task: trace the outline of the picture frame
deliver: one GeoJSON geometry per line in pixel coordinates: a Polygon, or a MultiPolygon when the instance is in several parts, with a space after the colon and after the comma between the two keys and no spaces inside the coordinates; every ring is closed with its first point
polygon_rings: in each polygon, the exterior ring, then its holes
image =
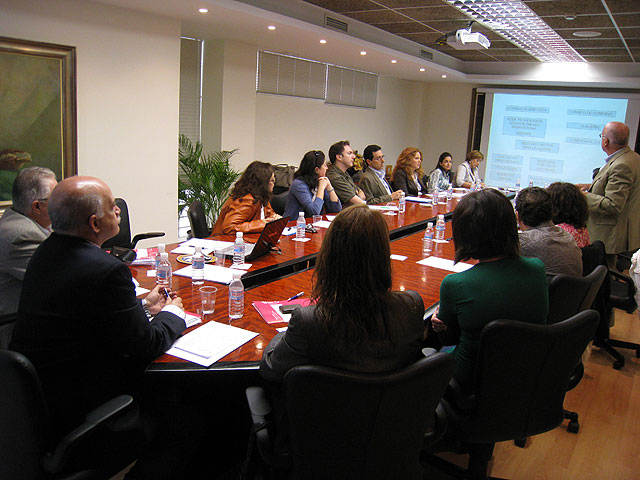
{"type": "Polygon", "coordinates": [[[0,211],[11,206],[11,186],[20,169],[29,166],[40,166],[50,168],[59,180],[77,174],[76,47],[4,37],[0,37],[0,211]]]}

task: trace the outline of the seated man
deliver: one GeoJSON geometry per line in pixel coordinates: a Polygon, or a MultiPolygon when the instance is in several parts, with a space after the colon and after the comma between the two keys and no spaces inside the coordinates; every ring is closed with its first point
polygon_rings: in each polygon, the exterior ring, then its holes
{"type": "Polygon", "coordinates": [[[355,205],[365,203],[366,197],[363,191],[355,185],[354,181],[346,171],[354,165],[355,155],[350,145],[348,139],[344,141],[340,141],[332,145],[329,150],[329,157],[331,164],[326,174],[344,208],[350,205],[355,205]]]}
{"type": "MultiPolygon", "coordinates": [[[[166,351],[185,328],[181,299],[177,297],[164,298],[157,285],[142,303],[137,299],[130,271],[126,264],[100,249],[99,245],[119,232],[119,211],[109,187],[99,179],[90,177],[70,177],[60,182],[50,195],[49,211],[54,231],[35,252],[25,275],[16,324],[10,348],[23,354],[30,359],[38,372],[53,423],[53,437],[58,438],[80,423],[88,412],[102,403],[120,394],[133,394],[139,403],[136,393],[140,390],[140,378],[146,366],[152,359],[166,351]],[[155,317],[149,322],[144,307],[155,317]]],[[[166,424],[166,420],[159,421],[156,406],[150,416],[144,406],[138,405],[141,430],[134,433],[149,440],[166,424]]],[[[168,469],[165,476],[156,476],[163,470],[157,458],[152,462],[143,460],[143,455],[130,473],[135,478],[172,478],[168,469]],[[154,473],[145,471],[150,466],[154,473]]],[[[95,455],[99,461],[104,453],[96,447],[95,455]]],[[[163,460],[169,456],[165,453],[156,457],[163,460]]],[[[119,441],[109,445],[117,449],[119,441]]]]}
{"type": "Polygon", "coordinates": [[[54,172],[46,168],[38,167],[29,167],[20,171],[12,186],[12,198],[13,206],[5,210],[0,220],[0,315],[17,312],[23,279],[28,263],[34,251],[49,236],[51,223],[47,206],[50,193],[57,183],[54,172]]]}
{"type": "Polygon", "coordinates": [[[544,263],[548,281],[557,274],[582,276],[582,254],[571,234],[559,227],[554,225],[552,221],[552,202],[550,194],[544,189],[537,187],[529,187],[520,191],[516,199],[515,209],[520,229],[520,250],[522,256],[527,257],[539,258],[544,263]]]}
{"type": "Polygon", "coordinates": [[[363,156],[366,163],[359,185],[366,195],[367,204],[378,204],[399,199],[403,192],[402,190],[393,191],[385,177],[384,166],[384,155],[380,146],[376,145],[369,145],[364,149],[363,156]]]}

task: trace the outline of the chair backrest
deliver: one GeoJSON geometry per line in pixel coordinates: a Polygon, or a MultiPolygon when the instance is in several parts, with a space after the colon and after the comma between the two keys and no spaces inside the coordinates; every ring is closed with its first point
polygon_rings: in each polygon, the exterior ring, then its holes
{"type": "Polygon", "coordinates": [[[482,330],[472,393],[475,397],[476,407],[457,432],[460,437],[471,443],[489,443],[527,437],[548,431],[559,425],[563,419],[563,402],[568,382],[588,342],[592,338],[598,322],[598,314],[592,310],[587,310],[558,323],[549,325],[540,325],[510,320],[499,320],[491,322],[482,330]]]}
{"type": "Polygon", "coordinates": [[[131,248],[131,236],[130,223],[127,202],[121,198],[115,198],[115,202],[120,210],[120,229],[118,234],[102,243],[102,248],[110,248],[114,246],[125,248],[131,248]]]}
{"type": "Polygon", "coordinates": [[[287,190],[279,194],[272,196],[270,203],[275,213],[280,214],[278,215],[283,215],[285,211],[288,198],[289,191],[287,190]]]}
{"type": "Polygon", "coordinates": [[[34,367],[28,359],[19,353],[4,349],[0,353],[0,420],[0,456],[0,479],[32,479],[41,478],[40,463],[45,447],[47,416],[44,398],[38,377],[34,367]]]}
{"type": "Polygon", "coordinates": [[[560,321],[565,320],[579,312],[591,308],[597,293],[607,275],[608,271],[605,266],[599,265],[590,273],[585,277],[581,277],[561,274],[554,277],[550,283],[549,288],[549,313],[547,319],[548,324],[556,323],[560,321]]]}
{"type": "Polygon", "coordinates": [[[0,350],[7,349],[10,343],[13,330],[15,326],[17,319],[17,311],[9,314],[0,315],[0,350]]]}
{"type": "Polygon", "coordinates": [[[198,238],[208,238],[211,234],[211,229],[208,227],[206,215],[204,208],[199,200],[194,200],[189,207],[187,213],[193,237],[198,238]]]}
{"type": "Polygon", "coordinates": [[[424,436],[435,409],[453,372],[455,362],[451,354],[436,353],[396,372],[381,374],[362,374],[315,366],[302,366],[291,369],[285,377],[283,384],[292,458],[292,478],[309,479],[349,479],[356,478],[379,479],[399,478],[406,479],[421,479],[422,475],[418,459],[424,436]]]}

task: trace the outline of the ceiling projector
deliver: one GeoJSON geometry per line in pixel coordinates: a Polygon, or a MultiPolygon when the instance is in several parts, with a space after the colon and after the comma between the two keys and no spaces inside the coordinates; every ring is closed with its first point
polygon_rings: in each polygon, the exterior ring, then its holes
{"type": "Polygon", "coordinates": [[[457,50],[467,50],[488,49],[491,44],[487,37],[480,33],[476,32],[472,33],[470,27],[465,29],[460,29],[447,35],[447,44],[457,50]]]}

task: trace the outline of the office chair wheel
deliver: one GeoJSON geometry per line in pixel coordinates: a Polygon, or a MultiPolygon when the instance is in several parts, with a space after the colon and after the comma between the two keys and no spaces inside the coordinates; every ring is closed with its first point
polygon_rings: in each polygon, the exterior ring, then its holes
{"type": "Polygon", "coordinates": [[[571,420],[573,421],[570,421],[567,427],[568,432],[572,433],[577,434],[579,430],[579,425],[578,421],[577,421],[571,420]]]}
{"type": "Polygon", "coordinates": [[[517,447],[524,448],[525,448],[527,440],[526,436],[522,438],[516,439],[515,438],[514,443],[517,447]]]}
{"type": "Polygon", "coordinates": [[[613,366],[614,369],[619,370],[624,366],[624,359],[620,360],[618,360],[614,361],[613,366]]]}

